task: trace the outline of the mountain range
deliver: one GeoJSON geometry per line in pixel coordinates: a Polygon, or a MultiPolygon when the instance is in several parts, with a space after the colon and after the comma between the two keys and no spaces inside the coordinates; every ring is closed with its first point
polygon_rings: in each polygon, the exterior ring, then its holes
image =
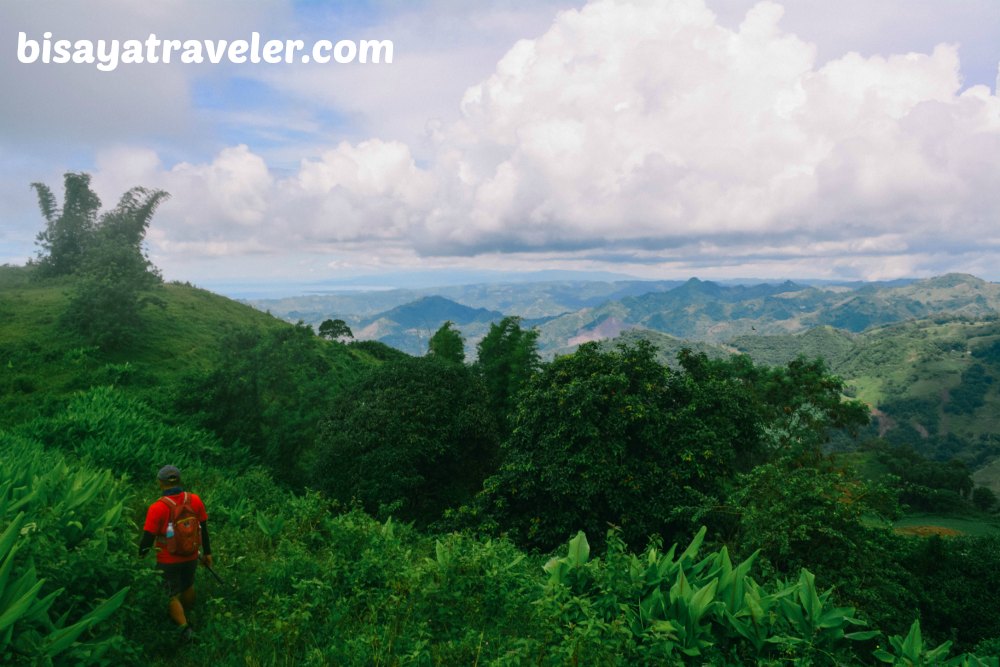
{"type": "Polygon", "coordinates": [[[613,338],[633,329],[659,332],[690,341],[724,344],[743,336],[792,334],[823,326],[856,333],[877,326],[942,315],[979,318],[1000,312],[1000,286],[966,274],[950,274],[930,279],[884,283],[849,283],[813,284],[797,281],[726,284],[692,278],[686,281],[562,281],[469,285],[417,290],[398,290],[311,295],[283,299],[253,300],[247,303],[290,321],[301,321],[314,326],[329,318],[345,320],[359,339],[377,339],[414,355],[425,353],[427,340],[444,321],[451,321],[464,333],[470,355],[490,324],[508,315],[521,316],[524,326],[538,328],[540,349],[545,356],[568,352],[583,342],[613,338]]]}

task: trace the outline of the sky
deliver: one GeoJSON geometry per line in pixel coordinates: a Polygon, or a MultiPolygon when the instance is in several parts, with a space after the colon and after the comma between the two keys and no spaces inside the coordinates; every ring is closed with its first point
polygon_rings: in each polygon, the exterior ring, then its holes
{"type": "Polygon", "coordinates": [[[608,272],[652,279],[790,278],[879,280],[963,272],[1000,282],[1000,2],[990,0],[448,0],[295,1],[166,0],[1,0],[0,22],[0,263],[22,264],[35,255],[42,219],[31,182],[46,182],[61,199],[63,173],[86,171],[107,209],[134,185],[166,190],[171,196],[157,211],[147,235],[148,253],[167,279],[212,285],[314,283],[386,276],[401,286],[436,277],[541,271],[608,272]],[[300,40],[392,41],[392,62],[308,63],[123,63],[110,72],[87,63],[22,62],[20,32],[29,40],[144,40],[149,35],[182,40],[300,40]]]}

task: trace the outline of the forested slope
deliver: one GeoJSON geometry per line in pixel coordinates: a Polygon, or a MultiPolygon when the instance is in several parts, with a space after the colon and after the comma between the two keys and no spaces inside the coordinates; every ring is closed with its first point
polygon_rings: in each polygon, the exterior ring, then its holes
{"type": "MultiPolygon", "coordinates": [[[[12,582],[44,581],[29,606],[14,614],[4,661],[29,664],[39,654],[75,664],[414,664],[771,664],[791,658],[818,664],[872,664],[879,655],[927,656],[987,587],[965,554],[974,546],[977,562],[993,563],[1000,555],[996,540],[936,545],[891,533],[892,492],[851,477],[816,452],[828,429],[863,424],[863,411],[844,403],[821,363],[765,367],[683,351],[671,371],[643,341],[607,350],[592,344],[549,364],[538,360],[535,335],[508,319],[492,327],[472,365],[441,356],[406,357],[369,343],[344,345],[185,285],[163,285],[164,306],[143,310],[144,329],[130,343],[107,351],[55,333],[68,283],[30,282],[24,270],[6,270],[0,303],[17,326],[4,326],[5,374],[7,406],[0,444],[4,452],[1,557],[11,564],[12,582]],[[220,583],[199,574],[198,644],[176,648],[149,563],[135,561],[136,523],[155,494],[148,483],[159,464],[175,462],[209,506],[220,583]],[[951,598],[942,597],[941,573],[924,565],[947,560],[951,598]],[[26,500],[24,475],[39,475],[39,495],[26,500]],[[73,503],[79,488],[101,489],[85,507],[73,503]],[[479,469],[460,458],[474,440],[479,469]],[[911,623],[919,616],[927,642],[917,643],[911,623]],[[665,554],[659,542],[681,542],[665,554]]],[[[951,651],[991,652],[1000,629],[987,618],[963,621],[951,651]]]]}
{"type": "MultiPolygon", "coordinates": [[[[668,367],[648,340],[608,348],[589,341],[570,354],[542,362],[538,332],[509,316],[491,324],[467,364],[461,331],[447,323],[429,338],[427,355],[409,356],[372,341],[343,344],[189,286],[163,283],[141,248],[144,229],[163,194],[134,188],[103,215],[86,175],[67,174],[63,209],[45,187],[35,184],[47,224],[38,261],[28,268],[4,268],[0,290],[3,416],[0,437],[0,657],[5,664],[295,665],[778,665],[941,664],[950,653],[960,665],[998,665],[1000,618],[989,612],[1000,580],[1000,536],[922,540],[892,530],[902,499],[920,480],[871,480],[823,452],[832,438],[850,439],[869,424],[869,412],[821,360],[797,358],[780,365],[755,364],[748,356],[714,356],[682,347],[668,367]],[[190,612],[198,641],[181,645],[151,562],[134,556],[146,506],[157,499],[154,472],[167,462],[180,467],[185,486],[205,498],[218,580],[199,574],[199,602],[190,612]]],[[[918,455],[902,470],[941,472],[918,455]]],[[[985,337],[971,354],[991,358],[993,347],[985,337]]]]}

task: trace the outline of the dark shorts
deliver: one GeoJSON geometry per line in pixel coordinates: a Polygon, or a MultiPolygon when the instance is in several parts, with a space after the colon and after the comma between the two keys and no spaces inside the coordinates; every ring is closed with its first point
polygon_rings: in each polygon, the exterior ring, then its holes
{"type": "Polygon", "coordinates": [[[176,596],[193,586],[198,562],[197,558],[193,560],[179,563],[157,563],[155,567],[163,573],[163,580],[164,588],[170,597],[176,596]]]}

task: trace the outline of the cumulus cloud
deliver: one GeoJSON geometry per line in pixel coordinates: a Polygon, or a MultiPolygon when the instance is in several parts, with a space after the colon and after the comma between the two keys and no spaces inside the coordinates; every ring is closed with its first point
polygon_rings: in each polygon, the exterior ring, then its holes
{"type": "Polygon", "coordinates": [[[270,170],[262,157],[243,145],[223,149],[210,163],[194,164],[183,162],[167,169],[150,149],[121,147],[100,154],[93,186],[107,203],[138,182],[167,191],[172,197],[160,208],[148,237],[158,254],[180,254],[186,257],[254,254],[279,254],[299,251],[335,252],[364,243],[393,243],[405,238],[418,222],[419,212],[428,209],[432,188],[431,177],[418,169],[406,146],[398,143],[373,140],[354,145],[345,142],[323,153],[319,158],[304,160],[293,174],[279,177],[270,170]]]}
{"type": "Polygon", "coordinates": [[[463,100],[464,119],[445,140],[466,196],[429,216],[427,229],[443,251],[477,250],[497,243],[526,248],[562,243],[601,245],[612,239],[671,245],[695,238],[723,239],[736,235],[837,237],[879,235],[887,228],[925,230],[962,221],[989,232],[983,212],[999,210],[995,190],[987,183],[998,176],[998,99],[982,87],[959,94],[958,53],[953,45],[941,45],[931,53],[865,58],[852,52],[816,68],[814,47],[780,30],[781,6],[767,1],[754,6],[736,30],[722,28],[700,0],[661,2],[601,0],[560,16],[545,36],[516,44],[498,65],[495,75],[468,91],[463,100]]]}
{"type": "Polygon", "coordinates": [[[783,7],[771,1],[757,3],[735,27],[723,26],[702,0],[593,0],[582,8],[560,12],[542,36],[514,43],[489,76],[463,93],[458,119],[435,128],[429,158],[418,162],[410,145],[382,139],[340,144],[303,161],[290,173],[277,173],[246,146],[223,149],[210,163],[160,167],[153,156],[122,155],[101,165],[102,179],[116,173],[141,174],[173,193],[154,242],[209,253],[412,247],[425,256],[469,256],[487,253],[553,253],[584,260],[608,251],[644,263],[779,265],[816,268],[811,259],[824,258],[836,270],[887,276],[940,263],[940,253],[962,255],[999,241],[996,224],[1000,205],[1000,98],[986,86],[962,87],[958,45],[942,43],[930,52],[864,56],[853,52],[818,63],[816,46],[782,28],[783,7]]]}

